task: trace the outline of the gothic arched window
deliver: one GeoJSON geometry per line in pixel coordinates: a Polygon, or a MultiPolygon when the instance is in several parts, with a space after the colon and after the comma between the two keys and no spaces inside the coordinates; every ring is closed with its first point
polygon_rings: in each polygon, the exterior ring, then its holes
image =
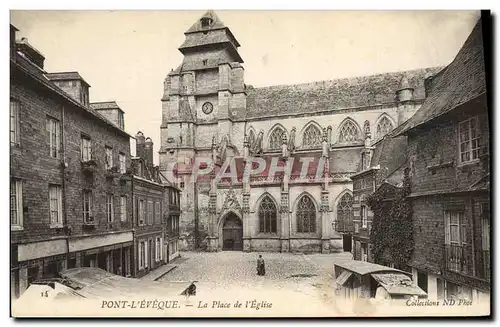
{"type": "Polygon", "coordinates": [[[393,130],[393,125],[391,121],[386,117],[384,116],[380,121],[377,126],[376,133],[377,131],[377,138],[381,138],[391,131],[393,130]]]}
{"type": "Polygon", "coordinates": [[[284,130],[279,127],[278,127],[274,129],[269,138],[269,149],[272,150],[276,150],[281,149],[282,141],[282,136],[284,132],[284,130]]]}
{"type": "Polygon", "coordinates": [[[275,203],[266,195],[261,202],[258,213],[259,217],[260,231],[262,233],[277,233],[277,209],[275,203]]]}
{"type": "Polygon", "coordinates": [[[344,232],[350,231],[353,226],[353,198],[351,194],[345,193],[341,198],[337,206],[337,219],[336,230],[344,232]]]}
{"type": "Polygon", "coordinates": [[[319,128],[314,125],[309,125],[305,130],[303,134],[303,146],[308,147],[312,147],[321,145],[321,141],[322,134],[319,128]]]}
{"type": "Polygon", "coordinates": [[[250,130],[248,134],[248,143],[250,147],[252,146],[255,141],[255,134],[253,130],[250,130]]]}
{"type": "Polygon", "coordinates": [[[303,196],[299,201],[297,205],[296,213],[297,221],[297,232],[302,233],[312,233],[316,232],[316,209],[314,204],[312,200],[309,196],[303,196]]]}
{"type": "Polygon", "coordinates": [[[356,141],[360,139],[359,134],[359,130],[355,123],[351,120],[347,120],[342,126],[339,134],[339,138],[338,141],[342,143],[347,143],[356,141]]]}

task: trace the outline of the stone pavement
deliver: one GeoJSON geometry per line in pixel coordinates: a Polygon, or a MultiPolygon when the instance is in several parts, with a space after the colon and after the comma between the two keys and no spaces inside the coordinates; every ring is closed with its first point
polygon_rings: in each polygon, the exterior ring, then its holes
{"type": "Polygon", "coordinates": [[[213,253],[183,252],[181,256],[188,259],[175,269],[164,275],[157,281],[176,281],[197,282],[197,297],[209,296],[213,294],[231,294],[235,296],[248,296],[248,294],[265,294],[269,297],[273,296],[281,300],[292,300],[296,302],[307,301],[308,306],[314,303],[321,305],[332,306],[334,299],[333,263],[338,260],[348,260],[352,257],[350,253],[319,254],[268,253],[224,251],[213,253]],[[259,276],[256,272],[256,263],[259,253],[263,256],[266,266],[266,276],[259,276]]]}

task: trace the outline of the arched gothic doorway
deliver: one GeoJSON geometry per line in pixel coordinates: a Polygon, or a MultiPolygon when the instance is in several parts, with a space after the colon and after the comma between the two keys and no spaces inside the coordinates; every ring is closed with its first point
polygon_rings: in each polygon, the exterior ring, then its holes
{"type": "Polygon", "coordinates": [[[222,250],[229,251],[243,251],[243,230],[242,223],[238,216],[230,211],[227,215],[224,221],[222,229],[222,250]]]}

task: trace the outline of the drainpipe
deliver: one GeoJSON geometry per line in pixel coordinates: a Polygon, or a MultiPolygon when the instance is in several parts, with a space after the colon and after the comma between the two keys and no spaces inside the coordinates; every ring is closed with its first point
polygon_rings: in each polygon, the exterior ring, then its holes
{"type": "Polygon", "coordinates": [[[69,242],[70,231],[67,218],[66,188],[66,171],[67,165],[65,155],[65,132],[64,134],[65,128],[65,109],[63,104],[61,112],[61,144],[60,163],[62,179],[61,189],[62,197],[63,224],[63,229],[65,233],[66,245],[66,268],[68,267],[70,259],[69,242]]]}

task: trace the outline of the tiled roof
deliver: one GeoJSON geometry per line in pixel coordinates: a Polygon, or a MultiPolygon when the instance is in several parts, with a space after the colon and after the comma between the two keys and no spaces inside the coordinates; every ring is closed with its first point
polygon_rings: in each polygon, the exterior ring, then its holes
{"type": "Polygon", "coordinates": [[[413,99],[421,100],[425,97],[424,80],[426,74],[438,72],[441,68],[437,67],[412,70],[358,77],[337,79],[303,84],[273,86],[257,88],[247,87],[247,118],[314,112],[350,108],[365,107],[374,105],[391,104],[395,102],[395,95],[397,90],[401,89],[401,81],[405,75],[410,87],[414,88],[413,99]]]}
{"type": "Polygon", "coordinates": [[[54,73],[47,73],[46,76],[51,80],[80,80],[84,82],[87,86],[90,86],[83,78],[78,72],[58,72],[54,73]]]}
{"type": "Polygon", "coordinates": [[[90,105],[92,108],[97,110],[102,109],[118,109],[123,111],[118,105],[115,101],[108,101],[106,102],[100,102],[90,103],[90,105]]]}
{"type": "Polygon", "coordinates": [[[404,133],[448,112],[486,92],[485,72],[483,48],[482,29],[481,19],[479,20],[453,61],[447,66],[433,83],[434,85],[428,97],[420,108],[409,121],[407,127],[400,132],[404,133]]]}

